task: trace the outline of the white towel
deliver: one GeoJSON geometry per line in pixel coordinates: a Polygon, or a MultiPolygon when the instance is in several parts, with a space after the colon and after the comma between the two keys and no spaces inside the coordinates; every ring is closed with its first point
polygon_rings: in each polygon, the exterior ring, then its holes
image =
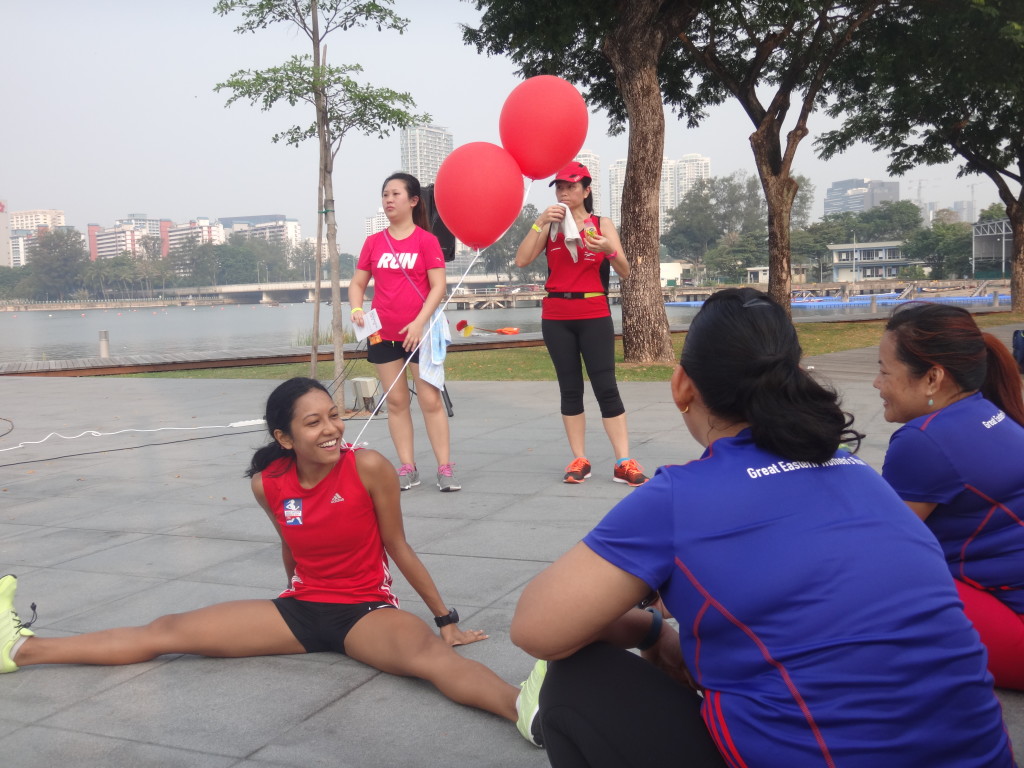
{"type": "Polygon", "coordinates": [[[580,249],[583,247],[583,240],[576,225],[572,212],[565,203],[557,203],[564,208],[565,214],[561,222],[552,222],[549,231],[549,237],[551,241],[555,240],[559,234],[563,234],[565,244],[571,255],[574,263],[578,262],[580,249]]]}
{"type": "Polygon", "coordinates": [[[445,379],[444,360],[446,356],[446,346],[451,343],[451,335],[448,321],[442,310],[438,308],[432,317],[430,330],[423,340],[419,350],[419,377],[439,389],[444,389],[445,379]]]}

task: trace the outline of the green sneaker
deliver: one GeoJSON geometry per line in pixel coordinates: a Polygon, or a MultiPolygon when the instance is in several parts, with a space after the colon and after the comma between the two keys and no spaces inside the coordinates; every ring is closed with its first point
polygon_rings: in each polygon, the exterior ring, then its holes
{"type": "Polygon", "coordinates": [[[543,747],[543,735],[540,721],[537,716],[539,711],[539,696],[546,675],[548,663],[546,660],[538,660],[526,681],[521,684],[521,691],[516,701],[516,707],[518,715],[517,728],[523,737],[532,744],[538,747],[543,747]]]}
{"type": "Polygon", "coordinates": [[[33,613],[33,619],[26,623],[22,623],[14,609],[13,602],[17,586],[17,580],[14,575],[8,574],[0,578],[0,673],[7,673],[15,671],[19,668],[11,658],[11,652],[16,641],[20,638],[35,635],[27,628],[35,621],[36,615],[34,602],[31,606],[33,613]]]}

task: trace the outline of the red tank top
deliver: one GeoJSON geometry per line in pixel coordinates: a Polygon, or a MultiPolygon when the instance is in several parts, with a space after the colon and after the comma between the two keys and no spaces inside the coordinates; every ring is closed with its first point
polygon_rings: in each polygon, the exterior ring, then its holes
{"type": "Polygon", "coordinates": [[[315,602],[354,603],[382,601],[398,606],[400,601],[391,592],[392,579],[373,503],[358,474],[354,450],[346,450],[325,478],[313,488],[305,489],[299,483],[294,460],[278,459],[260,473],[265,496],[281,532],[295,559],[295,570],[291,586],[279,595],[315,602]]]}
{"type": "MultiPolygon", "coordinates": [[[[546,252],[549,275],[544,289],[551,292],[592,293],[606,294],[610,267],[604,254],[592,252],[581,246],[578,251],[576,262],[564,240],[564,236],[560,232],[553,241],[547,240],[546,252]]],[[[542,306],[542,318],[552,320],[587,319],[609,316],[610,312],[607,295],[578,299],[544,298],[542,306]]],[[[590,215],[584,222],[584,227],[593,226],[600,235],[600,219],[590,215]]]]}

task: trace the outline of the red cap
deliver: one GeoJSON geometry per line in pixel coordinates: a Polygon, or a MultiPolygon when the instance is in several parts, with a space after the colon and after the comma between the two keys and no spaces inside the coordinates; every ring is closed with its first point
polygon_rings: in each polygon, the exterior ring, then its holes
{"type": "Polygon", "coordinates": [[[592,180],[590,173],[585,165],[577,161],[572,161],[561,169],[556,175],[554,179],[548,186],[553,186],[556,182],[561,181],[572,183],[578,182],[584,179],[592,180]]]}

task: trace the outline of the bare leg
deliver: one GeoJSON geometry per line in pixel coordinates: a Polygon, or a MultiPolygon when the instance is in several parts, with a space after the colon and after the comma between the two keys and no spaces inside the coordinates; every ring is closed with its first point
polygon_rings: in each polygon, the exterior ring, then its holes
{"type": "Polygon", "coordinates": [[[562,418],[571,451],[576,458],[585,458],[585,435],[586,425],[585,414],[582,413],[577,415],[569,416],[563,414],[562,418]]]}
{"type": "Polygon", "coordinates": [[[416,381],[417,397],[423,416],[427,432],[438,466],[450,463],[450,437],[448,417],[443,401],[440,390],[419,378],[419,366],[414,364],[410,366],[416,381]]]}
{"type": "Polygon", "coordinates": [[[15,662],[19,667],[41,664],[73,664],[120,665],[144,662],[163,654],[186,653],[215,657],[240,657],[304,653],[305,649],[294,636],[274,604],[268,600],[246,600],[223,603],[184,613],[163,616],[144,626],[112,629],[61,638],[27,637],[16,655],[15,662]]]}
{"type": "Polygon", "coordinates": [[[616,460],[620,460],[629,457],[629,443],[626,416],[624,413],[616,417],[606,418],[602,419],[604,427],[612,445],[616,460]]]}
{"type": "Polygon", "coordinates": [[[388,413],[387,418],[389,431],[401,464],[415,464],[413,427],[410,410],[411,398],[403,369],[404,361],[400,360],[382,364],[374,364],[385,391],[391,390],[387,396],[388,413]]]}
{"type": "Polygon", "coordinates": [[[418,677],[431,683],[453,701],[494,713],[513,722],[517,720],[515,703],[519,690],[501,679],[486,666],[460,656],[429,628],[427,624],[413,614],[400,610],[382,609],[370,613],[358,622],[345,639],[345,649],[348,656],[389,674],[418,677]]]}

